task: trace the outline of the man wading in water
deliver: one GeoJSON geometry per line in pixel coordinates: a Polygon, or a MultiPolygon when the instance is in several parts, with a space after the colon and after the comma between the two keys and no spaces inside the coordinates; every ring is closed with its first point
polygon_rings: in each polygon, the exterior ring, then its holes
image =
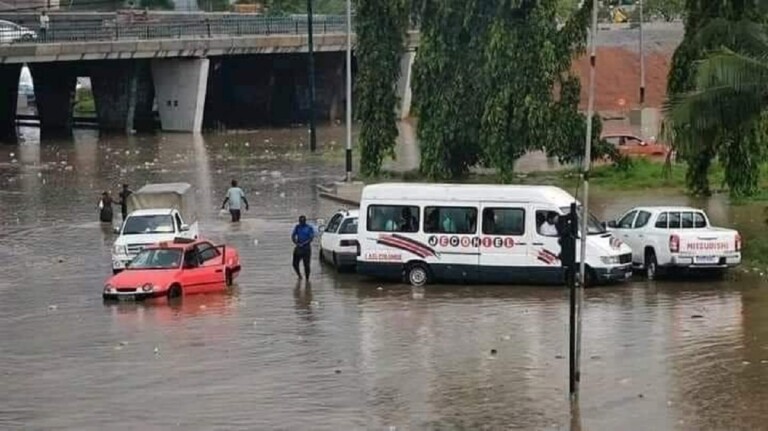
{"type": "Polygon", "coordinates": [[[231,186],[227,192],[221,208],[224,209],[228,202],[229,204],[229,210],[232,222],[239,222],[241,217],[241,202],[245,203],[245,207],[246,211],[249,210],[249,204],[242,189],[238,187],[238,184],[236,180],[231,180],[231,186]]]}
{"type": "Polygon", "coordinates": [[[291,238],[295,246],[293,254],[293,268],[300,280],[301,278],[301,274],[299,264],[302,260],[305,273],[305,277],[308,281],[310,275],[311,243],[314,237],[314,228],[306,223],[306,217],[303,215],[299,217],[299,222],[294,228],[291,238]]]}

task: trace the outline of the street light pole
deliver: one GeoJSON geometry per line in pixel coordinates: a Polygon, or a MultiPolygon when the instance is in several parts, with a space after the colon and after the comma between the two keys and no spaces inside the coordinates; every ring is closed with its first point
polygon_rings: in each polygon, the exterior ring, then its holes
{"type": "Polygon", "coordinates": [[[644,9],[643,0],[639,0],[639,17],[640,21],[639,26],[639,42],[640,64],[640,103],[641,109],[644,108],[645,98],[645,83],[645,72],[644,49],[644,35],[643,31],[644,19],[644,9]]]}
{"type": "Polygon", "coordinates": [[[316,149],[316,136],[315,113],[316,98],[315,83],[315,69],[314,58],[313,35],[313,23],[312,0],[307,0],[307,15],[308,36],[309,74],[310,108],[310,113],[309,124],[310,128],[309,132],[310,136],[310,150],[314,152],[316,149]]]}
{"type": "Polygon", "coordinates": [[[351,0],[347,0],[347,39],[346,62],[346,181],[351,183],[352,177],[352,35],[352,25],[351,0]]]}
{"type": "Polygon", "coordinates": [[[585,154],[583,162],[583,171],[582,175],[583,185],[581,224],[579,231],[580,247],[579,282],[577,295],[572,295],[572,301],[575,300],[575,304],[571,308],[575,313],[570,322],[576,327],[571,331],[572,355],[571,360],[570,393],[572,401],[578,399],[578,395],[580,379],[580,364],[582,325],[583,294],[587,279],[586,268],[586,245],[588,233],[589,205],[589,180],[591,165],[592,126],[594,111],[596,55],[598,4],[598,0],[593,0],[592,9],[592,19],[590,35],[590,76],[585,144],[585,154]]]}

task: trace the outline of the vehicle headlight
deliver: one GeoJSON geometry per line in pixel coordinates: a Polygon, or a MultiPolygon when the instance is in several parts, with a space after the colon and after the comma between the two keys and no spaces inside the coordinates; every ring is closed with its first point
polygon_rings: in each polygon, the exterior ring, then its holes
{"type": "Polygon", "coordinates": [[[112,292],[113,288],[113,286],[109,284],[106,284],[104,287],[104,291],[105,293],[109,293],[112,292]]]}
{"type": "Polygon", "coordinates": [[[149,292],[153,290],[154,290],[154,286],[150,283],[146,283],[148,284],[144,284],[141,289],[145,292],[149,292]]]}
{"type": "Polygon", "coordinates": [[[620,257],[618,256],[602,256],[601,259],[602,263],[608,265],[612,265],[619,264],[620,262],[620,257]]]}
{"type": "Polygon", "coordinates": [[[126,255],[127,253],[127,249],[125,246],[121,245],[114,245],[113,249],[113,253],[117,255],[126,255]]]}

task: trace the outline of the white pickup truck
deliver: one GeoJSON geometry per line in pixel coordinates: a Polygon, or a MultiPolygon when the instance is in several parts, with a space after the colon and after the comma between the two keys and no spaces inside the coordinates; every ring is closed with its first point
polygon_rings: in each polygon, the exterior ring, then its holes
{"type": "Polygon", "coordinates": [[[130,261],[147,246],[165,241],[171,241],[178,237],[192,239],[197,239],[199,235],[194,196],[194,191],[188,183],[167,183],[163,184],[149,184],[129,196],[128,203],[129,215],[116,232],[119,236],[114,243],[112,253],[112,265],[113,273],[117,273],[123,270],[130,261]]]}
{"type": "Polygon", "coordinates": [[[617,220],[608,222],[607,227],[620,239],[630,246],[633,252],[633,264],[644,269],[649,279],[653,279],[660,270],[676,268],[699,269],[723,269],[741,264],[741,250],[742,242],[740,234],[735,230],[715,227],[711,226],[705,213],[698,209],[687,207],[637,207],[627,212],[617,220]]]}

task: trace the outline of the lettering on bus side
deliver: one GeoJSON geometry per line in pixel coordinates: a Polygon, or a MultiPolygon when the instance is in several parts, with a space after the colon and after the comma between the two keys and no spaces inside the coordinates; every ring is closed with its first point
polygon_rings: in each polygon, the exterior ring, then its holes
{"type": "Polygon", "coordinates": [[[433,247],[452,248],[479,248],[510,249],[515,246],[515,242],[513,238],[509,237],[495,237],[487,236],[481,237],[477,236],[437,235],[428,236],[428,244],[433,247]]]}

